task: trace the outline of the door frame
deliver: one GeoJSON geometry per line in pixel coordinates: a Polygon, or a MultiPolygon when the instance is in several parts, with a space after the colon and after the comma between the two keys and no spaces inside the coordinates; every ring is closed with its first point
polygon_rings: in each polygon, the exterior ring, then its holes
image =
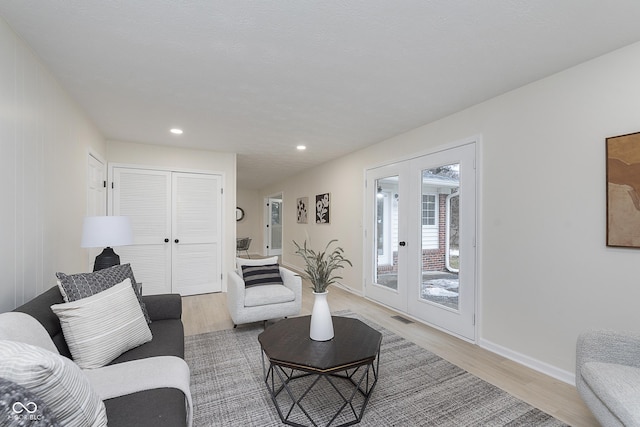
{"type": "MultiPolygon", "coordinates": [[[[483,201],[482,197],[483,169],[483,138],[481,134],[476,134],[450,142],[437,145],[431,148],[410,154],[403,155],[395,158],[391,156],[389,160],[368,166],[363,169],[363,182],[367,184],[367,172],[374,169],[386,167],[399,163],[470,144],[475,144],[475,200],[476,206],[475,225],[475,263],[473,273],[475,277],[474,328],[474,339],[470,339],[439,326],[415,317],[403,311],[387,305],[370,297],[367,292],[368,280],[372,277],[369,270],[374,267],[368,257],[367,246],[365,246],[362,255],[363,297],[377,304],[382,305],[399,312],[404,316],[471,343],[478,343],[480,339],[479,332],[482,328],[483,314],[481,309],[483,300],[482,271],[483,260],[482,245],[482,231],[480,227],[482,223],[483,201]]],[[[370,213],[367,209],[370,190],[364,186],[363,201],[362,223],[367,225],[363,228],[363,245],[371,245],[375,235],[369,229],[370,213]]]]}
{"type": "MultiPolygon", "coordinates": [[[[89,149],[87,156],[87,176],[86,180],[87,184],[87,197],[86,216],[102,216],[107,215],[108,209],[107,199],[108,197],[108,185],[107,187],[108,168],[107,163],[102,156],[92,149],[89,149]],[[93,206],[92,199],[95,200],[95,191],[91,186],[91,175],[92,161],[102,165],[102,173],[101,180],[103,181],[101,206],[97,207],[93,206]]],[[[102,250],[102,248],[87,248],[87,267],[88,271],[92,271],[96,257],[102,250]]]]}

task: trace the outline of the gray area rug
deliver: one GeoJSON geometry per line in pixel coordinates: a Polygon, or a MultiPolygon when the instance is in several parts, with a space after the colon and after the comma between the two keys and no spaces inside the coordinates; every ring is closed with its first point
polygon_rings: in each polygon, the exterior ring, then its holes
{"type": "MultiPolygon", "coordinates": [[[[346,316],[359,318],[383,334],[379,370],[379,378],[360,424],[364,426],[558,426],[565,425],[552,417],[407,340],[351,313],[339,313],[346,316]]],[[[261,353],[257,337],[263,331],[261,323],[226,330],[185,337],[185,358],[191,369],[191,389],[194,406],[194,426],[277,426],[282,425],[264,382],[261,353]]],[[[317,398],[324,403],[324,396],[317,398]]]]}

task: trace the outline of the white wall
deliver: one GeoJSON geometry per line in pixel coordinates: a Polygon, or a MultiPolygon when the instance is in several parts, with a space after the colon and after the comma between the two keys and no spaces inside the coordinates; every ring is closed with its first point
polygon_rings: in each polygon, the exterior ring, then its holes
{"type": "Polygon", "coordinates": [[[301,267],[300,261],[292,252],[291,239],[304,240],[307,233],[315,246],[337,237],[355,266],[344,271],[344,283],[356,292],[363,291],[362,236],[364,173],[366,168],[476,135],[481,135],[479,253],[479,344],[567,381],[573,380],[576,337],[580,331],[590,327],[640,330],[640,250],[607,248],[606,241],[605,137],[640,131],[640,44],[635,44],[501,96],[431,124],[413,130],[262,190],[262,195],[280,191],[285,193],[284,263],[301,267]],[[332,225],[295,224],[295,198],[332,192],[332,225]]]}
{"type": "Polygon", "coordinates": [[[249,255],[262,255],[263,235],[264,210],[263,199],[258,191],[238,188],[236,196],[236,204],[244,210],[246,216],[240,221],[236,222],[236,231],[237,237],[250,237],[252,240],[249,250],[249,255]]]}
{"type": "Polygon", "coordinates": [[[30,49],[0,17],[0,183],[0,272],[0,312],[13,309],[54,285],[56,271],[75,272],[84,270],[87,254],[80,246],[82,220],[87,208],[87,166],[89,149],[102,156],[105,150],[104,140],[30,49]]]}
{"type": "MultiPolygon", "coordinates": [[[[127,164],[162,168],[177,171],[201,171],[221,173],[224,177],[224,192],[223,196],[224,212],[223,220],[224,238],[224,245],[223,274],[233,269],[235,265],[236,231],[235,211],[236,203],[236,153],[228,153],[144,144],[109,140],[107,144],[107,158],[110,163],[127,164]]],[[[223,286],[226,291],[226,277],[223,286]]]]}

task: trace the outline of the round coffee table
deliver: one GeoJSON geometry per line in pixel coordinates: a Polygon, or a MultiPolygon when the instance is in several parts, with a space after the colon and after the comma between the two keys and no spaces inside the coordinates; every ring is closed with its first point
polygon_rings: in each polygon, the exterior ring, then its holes
{"type": "Polygon", "coordinates": [[[382,334],[358,320],[350,318],[333,316],[335,337],[329,341],[314,341],[309,338],[310,316],[283,319],[268,328],[257,337],[262,349],[264,379],[281,421],[291,426],[320,425],[333,425],[333,421],[340,422],[339,426],[353,425],[361,421],[364,411],[378,378],[379,356],[382,334]]]}

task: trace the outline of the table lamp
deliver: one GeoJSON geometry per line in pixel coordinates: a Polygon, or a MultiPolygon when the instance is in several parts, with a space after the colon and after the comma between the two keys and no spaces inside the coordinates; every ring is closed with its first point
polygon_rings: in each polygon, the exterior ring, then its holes
{"type": "Polygon", "coordinates": [[[132,229],[129,217],[121,216],[93,216],[84,218],[81,247],[85,248],[104,247],[104,250],[96,257],[93,272],[116,265],[120,265],[120,258],[110,246],[120,246],[129,245],[133,243],[132,229]]]}

